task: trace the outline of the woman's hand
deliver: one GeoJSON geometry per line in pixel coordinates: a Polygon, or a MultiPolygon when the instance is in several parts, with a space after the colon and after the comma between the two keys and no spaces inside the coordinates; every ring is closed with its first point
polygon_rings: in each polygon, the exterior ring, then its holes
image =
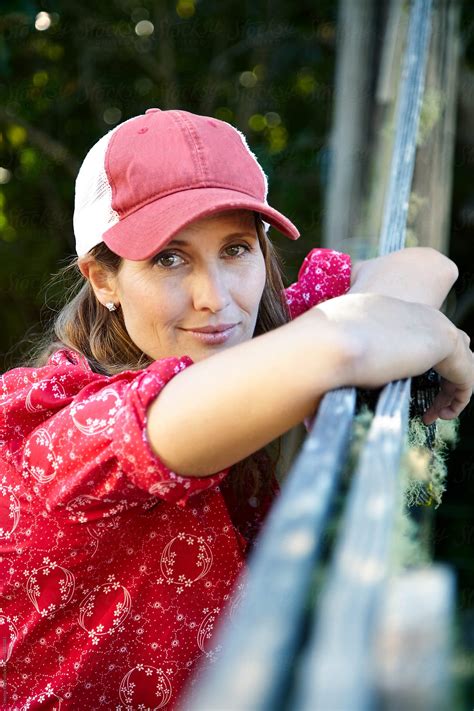
{"type": "Polygon", "coordinates": [[[424,424],[429,424],[437,418],[452,419],[460,414],[471,399],[474,382],[474,356],[471,350],[469,337],[436,308],[383,295],[349,293],[326,301],[313,308],[325,314],[329,321],[338,324],[352,345],[353,361],[348,385],[369,389],[378,388],[393,381],[422,374],[432,367],[441,375],[441,390],[431,406],[424,415],[424,424]]]}
{"type": "Polygon", "coordinates": [[[353,282],[348,293],[374,293],[440,308],[458,277],[459,271],[455,263],[440,252],[432,248],[426,247],[413,247],[402,249],[389,254],[364,261],[355,262],[353,266],[354,271],[353,282]]]}
{"type": "Polygon", "coordinates": [[[457,351],[433,367],[441,375],[440,390],[432,404],[424,414],[422,419],[426,425],[432,424],[437,418],[449,420],[459,416],[471,400],[473,389],[473,379],[469,380],[469,370],[463,371],[462,366],[467,353],[467,363],[469,363],[469,356],[473,360],[473,353],[469,350],[470,340],[468,334],[456,328],[457,332],[456,347],[457,351]]]}

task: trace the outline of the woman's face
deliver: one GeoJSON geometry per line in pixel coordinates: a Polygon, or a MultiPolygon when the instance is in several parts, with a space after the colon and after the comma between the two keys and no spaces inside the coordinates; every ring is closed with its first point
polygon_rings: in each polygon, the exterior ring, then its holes
{"type": "Polygon", "coordinates": [[[114,280],[115,303],[120,303],[127,331],[134,343],[151,358],[188,355],[196,362],[222,350],[252,338],[266,278],[266,269],[252,211],[235,210],[200,219],[176,234],[170,243],[152,258],[141,261],[123,260],[114,280]],[[196,335],[192,330],[207,327],[218,327],[229,324],[233,327],[218,338],[196,335]]]}

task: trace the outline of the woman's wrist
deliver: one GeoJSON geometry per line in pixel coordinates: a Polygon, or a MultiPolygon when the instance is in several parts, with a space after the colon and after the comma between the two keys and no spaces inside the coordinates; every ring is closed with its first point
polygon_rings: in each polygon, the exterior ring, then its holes
{"type": "Polygon", "coordinates": [[[322,353],[328,353],[325,361],[315,363],[319,385],[321,390],[321,365],[325,364],[326,379],[323,388],[325,392],[331,390],[351,385],[354,370],[363,357],[364,345],[362,341],[353,330],[345,328],[337,319],[336,315],[339,307],[339,301],[345,299],[345,295],[326,300],[308,310],[299,320],[307,319],[312,333],[317,335],[317,346],[320,358],[322,353]],[[327,351],[323,347],[327,343],[327,351]]]}

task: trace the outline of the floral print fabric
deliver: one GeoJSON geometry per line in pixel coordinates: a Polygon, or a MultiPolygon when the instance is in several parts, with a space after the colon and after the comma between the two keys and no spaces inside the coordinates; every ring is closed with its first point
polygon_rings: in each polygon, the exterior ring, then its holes
{"type": "MultiPolygon", "coordinates": [[[[213,661],[220,651],[212,639],[217,624],[231,618],[243,590],[238,578],[279,487],[275,479],[272,497],[262,502],[251,496],[246,505],[236,503],[228,485],[229,469],[208,477],[184,477],[168,469],[153,452],[146,438],[146,409],[170,380],[194,362],[189,356],[165,358],[140,371],[126,371],[111,377],[92,372],[85,357],[70,349],[61,349],[41,368],[14,368],[0,377],[0,639],[0,708],[12,710],[41,709],[175,709],[182,689],[200,659],[213,661]]],[[[318,248],[306,256],[295,284],[284,291],[293,318],[321,301],[344,293],[350,288],[350,255],[318,248]]]]}

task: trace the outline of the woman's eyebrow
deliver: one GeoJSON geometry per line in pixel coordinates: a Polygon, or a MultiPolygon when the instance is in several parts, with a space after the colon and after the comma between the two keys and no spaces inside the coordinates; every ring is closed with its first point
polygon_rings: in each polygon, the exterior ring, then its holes
{"type": "MultiPolygon", "coordinates": [[[[257,239],[257,235],[253,233],[249,232],[236,232],[229,234],[222,238],[222,241],[229,239],[237,238],[245,236],[246,237],[250,237],[256,240],[257,239]]],[[[191,243],[185,240],[176,239],[169,242],[168,245],[190,246],[191,243]]]]}

